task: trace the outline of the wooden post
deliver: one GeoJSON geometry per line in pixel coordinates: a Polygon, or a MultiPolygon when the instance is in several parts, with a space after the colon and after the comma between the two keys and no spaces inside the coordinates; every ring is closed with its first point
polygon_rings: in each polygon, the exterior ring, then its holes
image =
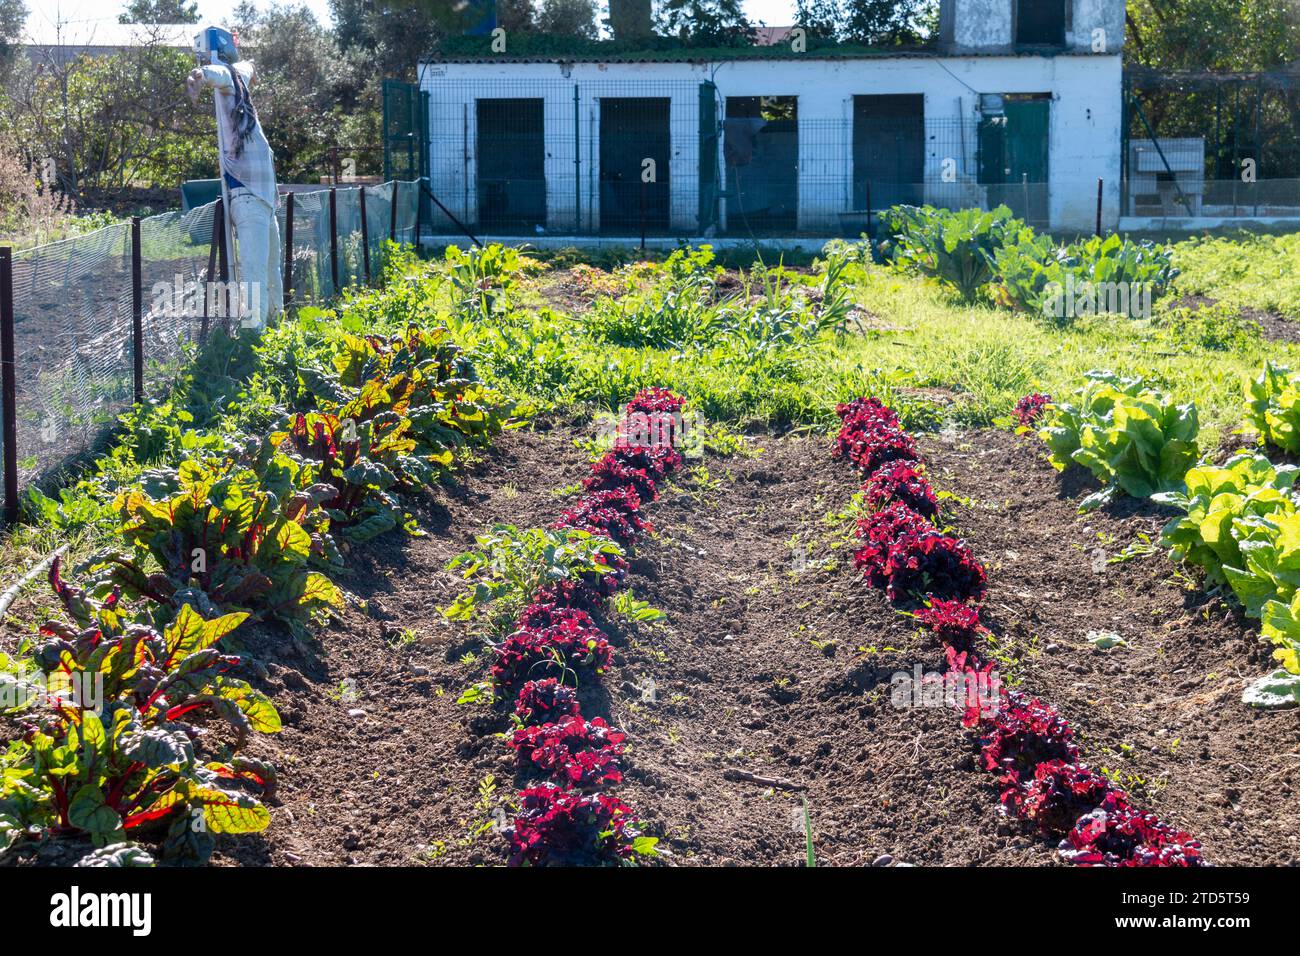
{"type": "Polygon", "coordinates": [[[15,316],[14,305],[12,248],[4,247],[0,249],[0,401],[2,416],[3,456],[4,514],[7,523],[14,524],[19,518],[16,389],[15,316]]]}
{"type": "Polygon", "coordinates": [[[140,217],[132,217],[131,222],[132,319],[132,334],[134,402],[138,404],[144,401],[144,352],[143,329],[143,286],[142,263],[141,222],[140,217]]]}
{"type": "Polygon", "coordinates": [[[366,191],[363,184],[359,189],[360,213],[364,275],[366,285],[370,285],[372,280],[369,241],[369,233],[366,203],[366,191]]]}
{"type": "Polygon", "coordinates": [[[337,294],[339,287],[337,205],[337,195],[336,188],[331,187],[329,191],[329,212],[330,246],[332,288],[331,294],[337,294]]]}
{"type": "Polygon", "coordinates": [[[289,190],[285,198],[285,227],[282,283],[283,301],[283,308],[286,312],[291,307],[293,296],[293,253],[295,193],[289,190]]]}
{"type": "Polygon", "coordinates": [[[222,285],[220,295],[222,324],[228,335],[231,331],[230,321],[231,305],[228,284],[230,280],[230,260],[233,250],[228,247],[227,240],[228,232],[225,226],[225,220],[228,212],[225,208],[223,200],[218,200],[217,209],[217,224],[219,228],[218,249],[218,277],[222,285]]]}

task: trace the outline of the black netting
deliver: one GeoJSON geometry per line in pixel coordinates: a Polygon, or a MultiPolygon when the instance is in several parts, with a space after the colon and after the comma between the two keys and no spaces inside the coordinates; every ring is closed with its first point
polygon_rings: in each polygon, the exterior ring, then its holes
{"type": "MultiPolygon", "coordinates": [[[[13,451],[20,488],[55,475],[91,451],[105,438],[117,416],[129,408],[135,395],[131,225],[124,222],[54,244],[27,249],[13,254],[13,275],[16,394],[12,415],[13,451]]],[[[146,395],[164,392],[192,350],[217,324],[228,327],[209,283],[220,279],[213,241],[217,207],[214,203],[184,213],[174,212],[143,219],[140,224],[143,385],[146,395]]],[[[285,280],[295,306],[327,302],[341,287],[366,281],[361,215],[362,189],[337,188],[337,283],[332,258],[328,188],[294,194],[291,269],[285,280]]],[[[365,188],[365,204],[372,277],[380,276],[383,244],[391,236],[408,243],[416,241],[418,187],[415,183],[391,183],[365,188]]],[[[287,238],[286,201],[282,200],[279,216],[282,243],[287,238]]],[[[4,449],[6,429],[0,429],[0,450],[4,449]]],[[[0,417],[9,418],[1,397],[0,417]]]]}

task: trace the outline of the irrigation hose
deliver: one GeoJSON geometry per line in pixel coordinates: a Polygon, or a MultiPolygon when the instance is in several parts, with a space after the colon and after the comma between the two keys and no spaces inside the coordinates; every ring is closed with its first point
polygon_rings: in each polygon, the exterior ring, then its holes
{"type": "Polygon", "coordinates": [[[25,586],[47,570],[54,561],[67,551],[69,544],[64,544],[47,555],[39,562],[31,568],[13,585],[0,595],[0,618],[1,620],[25,586]]]}

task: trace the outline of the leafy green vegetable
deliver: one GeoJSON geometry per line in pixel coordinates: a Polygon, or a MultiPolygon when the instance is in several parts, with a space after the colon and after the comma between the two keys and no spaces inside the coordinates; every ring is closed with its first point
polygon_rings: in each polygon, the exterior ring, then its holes
{"type": "Polygon", "coordinates": [[[1009,208],[1001,206],[987,212],[974,208],[952,211],[931,207],[895,206],[884,215],[884,228],[896,237],[890,249],[894,263],[904,267],[910,267],[951,287],[967,302],[973,302],[994,277],[996,252],[1025,226],[1013,217],[1009,208]]]}
{"type": "Polygon", "coordinates": [[[1149,388],[1141,378],[1123,378],[1106,371],[1088,372],[1086,384],[1069,400],[1051,404],[1039,434],[1050,447],[1052,464],[1061,470],[1071,464],[1082,465],[1108,486],[1103,492],[1085,499],[1084,509],[1098,506],[1120,491],[1138,498],[1183,488],[1186,473],[1197,460],[1199,423],[1194,403],[1175,404],[1159,391],[1149,388]]]}
{"type": "Polygon", "coordinates": [[[1300,376],[1286,366],[1267,361],[1259,376],[1247,385],[1246,417],[1249,424],[1267,444],[1291,452],[1300,452],[1300,376]]]}

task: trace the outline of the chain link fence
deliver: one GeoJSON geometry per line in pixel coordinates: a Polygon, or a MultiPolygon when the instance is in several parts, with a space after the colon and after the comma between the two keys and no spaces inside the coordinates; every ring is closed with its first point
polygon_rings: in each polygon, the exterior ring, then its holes
{"type": "MultiPolygon", "coordinates": [[[[18,251],[0,249],[0,458],[3,466],[5,520],[17,518],[19,496],[28,485],[51,478],[97,450],[117,418],[139,398],[164,392],[188,358],[217,324],[228,328],[232,320],[222,314],[213,291],[228,271],[220,201],[184,212],[173,212],[113,225],[60,242],[18,251]]],[[[418,227],[418,183],[394,181],[382,185],[285,193],[278,214],[284,264],[285,307],[324,303],[349,286],[367,283],[381,275],[384,241],[414,244],[418,227]]]]}

